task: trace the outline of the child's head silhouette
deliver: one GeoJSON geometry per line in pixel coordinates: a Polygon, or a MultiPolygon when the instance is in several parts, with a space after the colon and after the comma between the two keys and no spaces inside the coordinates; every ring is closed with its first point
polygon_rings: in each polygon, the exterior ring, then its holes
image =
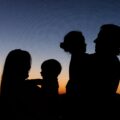
{"type": "Polygon", "coordinates": [[[45,77],[46,78],[54,78],[58,77],[58,76],[60,73],[62,68],[61,65],[57,60],[53,59],[49,59],[45,61],[44,61],[41,66],[41,71],[42,69],[41,74],[44,80],[45,77]]]}

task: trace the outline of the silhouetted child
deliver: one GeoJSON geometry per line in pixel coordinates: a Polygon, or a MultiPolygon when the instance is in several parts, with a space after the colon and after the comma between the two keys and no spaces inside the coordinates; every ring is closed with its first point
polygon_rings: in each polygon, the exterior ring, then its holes
{"type": "Polygon", "coordinates": [[[62,68],[61,65],[57,60],[53,59],[50,59],[46,60],[42,63],[41,68],[41,72],[40,72],[43,79],[33,79],[29,81],[32,83],[34,84],[32,85],[41,85],[41,93],[46,96],[54,96],[58,95],[58,91],[59,85],[58,80],[58,76],[60,73],[62,68]]]}
{"type": "MultiPolygon", "coordinates": [[[[42,102],[41,104],[38,100],[37,102],[38,102],[37,108],[38,106],[38,118],[41,119],[41,115],[40,117],[39,114],[42,113],[43,120],[44,119],[56,119],[54,120],[58,119],[59,113],[60,108],[58,98],[59,98],[58,91],[59,86],[58,81],[58,76],[60,73],[62,68],[60,63],[57,60],[53,59],[50,59],[46,60],[42,63],[41,68],[41,72],[40,72],[43,79],[38,79],[30,80],[31,83],[33,83],[33,85],[41,85],[40,91],[40,93],[38,89],[38,97],[40,94],[40,100],[42,100],[42,102]]],[[[39,97],[38,98],[39,100],[39,97]]]]}
{"type": "Polygon", "coordinates": [[[60,74],[61,70],[61,65],[57,60],[53,59],[49,59],[49,60],[44,61],[41,66],[41,75],[43,79],[42,87],[41,88],[44,94],[50,96],[58,95],[58,90],[59,86],[58,81],[58,75],[60,74]]]}
{"type": "Polygon", "coordinates": [[[88,58],[89,55],[86,52],[86,46],[85,39],[81,31],[71,31],[67,33],[64,37],[64,40],[61,44],[60,42],[60,47],[66,51],[64,52],[69,52],[71,54],[71,58],[69,68],[69,80],[66,87],[66,94],[70,96],[78,96],[82,95],[85,89],[86,89],[85,86],[85,81],[86,81],[84,77],[86,76],[85,72],[87,64],[88,58]]]}

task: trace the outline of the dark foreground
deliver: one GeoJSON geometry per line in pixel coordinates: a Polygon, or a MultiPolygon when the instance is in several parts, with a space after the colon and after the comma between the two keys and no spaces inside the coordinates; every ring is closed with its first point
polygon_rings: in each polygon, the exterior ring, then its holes
{"type": "Polygon", "coordinates": [[[61,95],[57,97],[53,97],[35,98],[29,98],[20,100],[16,100],[13,98],[9,99],[9,100],[6,98],[0,98],[0,111],[1,109],[0,116],[1,120],[11,119],[12,120],[66,120],[71,119],[78,120],[95,119],[95,120],[102,119],[100,120],[107,119],[118,120],[119,118],[120,100],[120,96],[118,95],[108,99],[109,98],[104,99],[98,98],[100,99],[95,98],[91,98],[85,97],[87,98],[73,97],[69,97],[65,95],[61,95]]]}

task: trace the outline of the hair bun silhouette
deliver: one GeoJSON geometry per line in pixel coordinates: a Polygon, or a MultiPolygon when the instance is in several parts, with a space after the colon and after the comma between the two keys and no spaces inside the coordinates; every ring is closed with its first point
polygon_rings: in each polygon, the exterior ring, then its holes
{"type": "Polygon", "coordinates": [[[71,48],[79,48],[76,46],[81,46],[79,45],[84,46],[85,44],[85,39],[82,33],[83,32],[77,31],[71,31],[67,33],[64,37],[64,41],[60,43],[60,47],[66,51],[70,51],[71,48]]]}

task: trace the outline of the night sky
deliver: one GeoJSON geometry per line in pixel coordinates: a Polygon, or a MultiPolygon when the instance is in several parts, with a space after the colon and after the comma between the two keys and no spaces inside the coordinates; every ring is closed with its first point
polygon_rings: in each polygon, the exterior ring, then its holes
{"type": "Polygon", "coordinates": [[[65,34],[72,30],[78,30],[82,31],[87,43],[87,53],[94,53],[94,45],[93,41],[97,36],[97,34],[101,25],[107,23],[112,23],[120,25],[120,0],[0,0],[0,75],[2,72],[5,58],[9,51],[18,48],[29,51],[32,57],[32,65],[29,78],[41,78],[40,73],[40,65],[44,60],[53,58],[58,60],[62,66],[62,71],[59,77],[60,88],[60,92],[64,92],[66,83],[68,79],[68,71],[70,56],[69,54],[64,52],[59,46],[60,42],[62,42],[65,34]]]}

